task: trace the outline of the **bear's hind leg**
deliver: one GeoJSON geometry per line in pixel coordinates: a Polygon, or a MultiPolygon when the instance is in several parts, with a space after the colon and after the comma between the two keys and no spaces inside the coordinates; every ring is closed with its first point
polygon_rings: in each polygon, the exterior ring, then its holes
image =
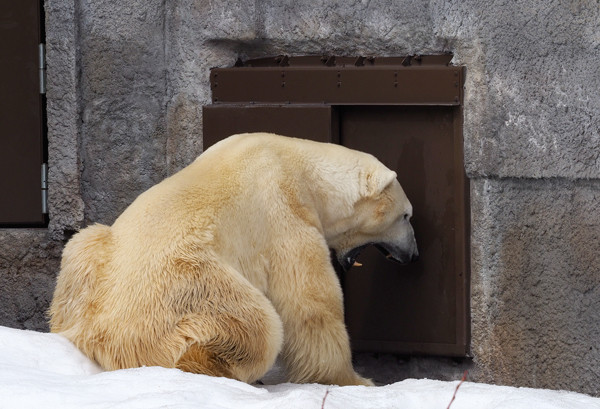
{"type": "Polygon", "coordinates": [[[199,299],[195,311],[187,314],[177,323],[176,330],[180,354],[175,360],[174,366],[185,371],[232,378],[251,383],[263,376],[273,365],[283,343],[283,327],[279,316],[269,300],[243,277],[233,270],[225,267],[215,275],[205,273],[205,278],[211,281],[211,290],[194,296],[199,299]]]}
{"type": "Polygon", "coordinates": [[[188,372],[225,377],[251,383],[263,376],[272,366],[281,348],[282,340],[282,323],[271,306],[273,314],[259,306],[247,304],[240,308],[241,314],[236,316],[228,312],[212,312],[206,315],[194,314],[185,318],[180,324],[178,330],[180,337],[185,343],[184,351],[175,363],[175,367],[188,372]]]}

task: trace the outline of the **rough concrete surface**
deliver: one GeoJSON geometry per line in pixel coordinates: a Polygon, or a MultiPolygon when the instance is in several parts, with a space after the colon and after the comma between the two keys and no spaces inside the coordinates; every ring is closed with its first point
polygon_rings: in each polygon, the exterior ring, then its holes
{"type": "Polygon", "coordinates": [[[596,181],[542,180],[509,179],[505,180],[477,179],[472,182],[473,242],[472,313],[472,348],[478,370],[477,378],[483,381],[522,386],[580,390],[593,395],[600,395],[599,371],[600,355],[600,230],[600,184],[596,181]]]}
{"type": "Polygon", "coordinates": [[[82,2],[79,26],[81,65],[82,124],[81,134],[82,196],[85,202],[85,220],[111,224],[119,213],[139,194],[165,177],[165,141],[164,104],[166,96],[165,46],[164,33],[164,2],[146,0],[119,2],[102,0],[91,2],[82,2]]]}
{"type": "Polygon", "coordinates": [[[81,180],[79,150],[80,130],[80,103],[79,80],[77,73],[80,63],[77,53],[76,23],[78,16],[74,2],[60,1],[62,2],[49,2],[45,4],[46,22],[46,51],[47,59],[50,63],[47,78],[47,108],[49,172],[49,208],[50,216],[49,229],[54,239],[61,239],[64,230],[74,230],[81,225],[84,217],[84,206],[80,186],[81,180]]]}
{"type": "Polygon", "coordinates": [[[471,379],[505,384],[568,389],[598,395],[600,322],[599,200],[600,180],[600,76],[596,75],[600,60],[600,5],[597,0],[498,1],[476,0],[378,0],[344,1],[274,0],[107,1],[46,0],[50,224],[48,229],[0,229],[0,324],[46,330],[44,312],[49,302],[64,240],[76,229],[93,222],[111,223],[139,193],[188,164],[202,151],[202,105],[210,102],[209,71],[211,67],[232,65],[236,59],[278,55],[323,54],[379,56],[454,52],[454,63],[466,66],[464,139],[466,171],[472,179],[472,360],[361,354],[355,358],[358,369],[384,383],[409,376],[459,379],[464,369],[470,369],[471,379]]]}
{"type": "Polygon", "coordinates": [[[0,324],[6,326],[42,331],[48,331],[46,312],[51,301],[56,273],[59,267],[59,259],[62,249],[62,243],[50,239],[48,231],[44,229],[39,229],[24,231],[16,229],[3,229],[0,236],[0,324]]]}
{"type": "Polygon", "coordinates": [[[596,0],[504,1],[469,0],[441,2],[436,27],[440,35],[452,39],[457,56],[456,61],[468,66],[465,120],[465,155],[467,170],[472,176],[598,178],[600,174],[600,100],[597,96],[600,80],[596,68],[600,63],[600,37],[597,27],[600,16],[600,8],[596,0]]]}

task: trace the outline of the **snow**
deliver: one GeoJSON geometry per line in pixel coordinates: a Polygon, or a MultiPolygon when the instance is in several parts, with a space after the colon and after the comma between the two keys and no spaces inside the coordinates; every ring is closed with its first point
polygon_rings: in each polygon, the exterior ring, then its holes
{"type": "MultiPolygon", "coordinates": [[[[0,408],[132,408],[190,408],[199,409],[244,408],[251,409],[274,408],[307,409],[311,408],[344,409],[363,408],[446,409],[459,382],[408,379],[391,385],[376,387],[344,387],[309,384],[302,385],[290,384],[255,386],[228,379],[191,374],[174,369],[150,367],[104,372],[75,348],[68,340],[58,335],[0,327],[0,408]]],[[[497,386],[469,382],[465,382],[460,386],[451,409],[477,408],[512,409],[552,408],[569,409],[600,409],[600,399],[572,392],[497,386]]]]}

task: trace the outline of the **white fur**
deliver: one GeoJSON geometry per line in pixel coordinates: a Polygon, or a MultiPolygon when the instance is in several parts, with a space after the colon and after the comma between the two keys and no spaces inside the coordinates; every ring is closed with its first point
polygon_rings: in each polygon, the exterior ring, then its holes
{"type": "Polygon", "coordinates": [[[292,381],[346,384],[372,384],[352,370],[349,342],[343,319],[342,291],[330,260],[330,247],[341,253],[355,246],[380,239],[394,240],[409,247],[414,240],[410,224],[400,222],[402,214],[413,211],[393,173],[370,155],[338,146],[267,134],[246,134],[233,136],[214,145],[189,166],[140,195],[111,226],[95,225],[80,231],[66,246],[51,310],[51,331],[62,333],[106,369],[156,365],[233,378],[251,382],[263,376],[280,352],[292,381]]]}

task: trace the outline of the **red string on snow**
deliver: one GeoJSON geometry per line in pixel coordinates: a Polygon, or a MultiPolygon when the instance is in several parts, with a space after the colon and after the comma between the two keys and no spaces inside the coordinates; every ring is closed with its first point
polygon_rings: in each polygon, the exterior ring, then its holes
{"type": "Polygon", "coordinates": [[[447,408],[448,409],[450,409],[450,407],[455,399],[456,395],[457,392],[459,388],[466,379],[469,371],[465,370],[461,380],[456,387],[454,393],[450,402],[447,408]]]}
{"type": "Polygon", "coordinates": [[[329,393],[329,389],[327,389],[322,401],[322,404],[321,409],[324,409],[325,401],[327,397],[327,396],[329,393]]]}

